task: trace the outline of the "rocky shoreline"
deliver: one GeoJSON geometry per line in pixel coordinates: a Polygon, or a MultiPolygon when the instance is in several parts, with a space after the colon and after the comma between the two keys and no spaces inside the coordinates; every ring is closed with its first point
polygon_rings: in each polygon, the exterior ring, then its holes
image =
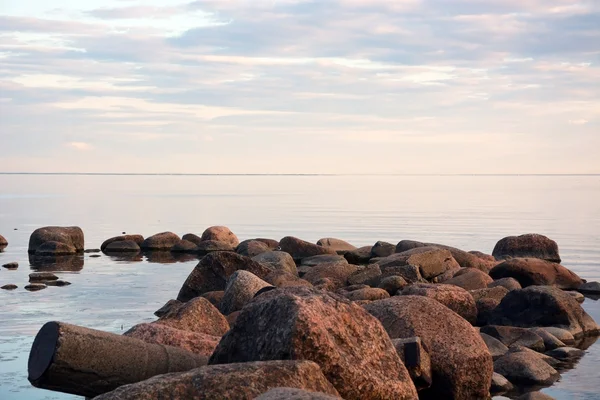
{"type": "MultiPolygon", "coordinates": [[[[110,257],[171,259],[180,256],[200,259],[176,297],[155,313],[159,319],[135,326],[121,336],[56,322],[47,323],[38,333],[30,354],[29,378],[34,386],[101,399],[330,399],[487,399],[492,395],[504,393],[513,398],[549,398],[534,390],[553,384],[600,335],[600,328],[581,307],[584,295],[600,295],[600,283],[585,281],[562,265],[557,243],[543,235],[529,234],[501,239],[490,254],[404,239],[396,244],[381,242],[359,249],[337,238],[324,238],[313,244],[291,236],[277,240],[259,238],[241,242],[227,227],[210,227],[200,235],[166,232],[147,237],[126,234],[106,240],[99,249],[110,257]],[[133,346],[147,356],[139,361],[128,353],[133,346]],[[173,356],[166,361],[157,356],[165,351],[173,356]]],[[[32,233],[29,246],[30,260],[76,259],[85,250],[83,230],[76,227],[44,227],[32,233]]],[[[33,286],[58,281],[59,277],[37,273],[30,277],[33,286]]]]}

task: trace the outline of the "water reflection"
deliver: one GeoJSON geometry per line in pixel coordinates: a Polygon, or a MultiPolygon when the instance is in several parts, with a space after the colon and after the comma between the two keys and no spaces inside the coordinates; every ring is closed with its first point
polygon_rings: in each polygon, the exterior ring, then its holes
{"type": "Polygon", "coordinates": [[[143,253],[148,263],[167,264],[171,264],[179,262],[187,262],[199,259],[198,258],[197,255],[193,254],[185,253],[176,253],[168,251],[146,251],[143,253]]]}
{"type": "Polygon", "coordinates": [[[33,254],[29,254],[29,263],[32,269],[39,270],[57,272],[65,271],[78,272],[82,270],[84,266],[84,257],[81,255],[49,256],[42,256],[33,254]]]}
{"type": "Polygon", "coordinates": [[[143,261],[143,257],[141,252],[134,253],[130,252],[113,252],[104,250],[106,251],[102,252],[109,257],[111,261],[124,262],[139,262],[143,261]]]}

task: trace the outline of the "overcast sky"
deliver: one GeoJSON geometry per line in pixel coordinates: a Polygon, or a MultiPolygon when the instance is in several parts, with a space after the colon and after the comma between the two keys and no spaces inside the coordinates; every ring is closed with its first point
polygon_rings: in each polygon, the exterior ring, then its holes
{"type": "Polygon", "coordinates": [[[82,172],[273,173],[600,173],[600,1],[561,0],[273,0],[269,1],[233,0],[180,2],[173,0],[2,0],[0,4],[0,171],[82,172]]]}

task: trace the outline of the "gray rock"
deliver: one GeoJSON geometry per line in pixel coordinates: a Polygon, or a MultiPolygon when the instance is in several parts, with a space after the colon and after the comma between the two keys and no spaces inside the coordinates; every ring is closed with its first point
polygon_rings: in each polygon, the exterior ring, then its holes
{"type": "Polygon", "coordinates": [[[41,282],[45,281],[58,280],[59,278],[55,274],[48,272],[37,272],[29,274],[29,281],[32,282],[41,282]]]}
{"type": "Polygon", "coordinates": [[[545,351],[544,342],[540,336],[528,329],[509,326],[497,326],[489,325],[481,328],[479,332],[492,336],[499,340],[508,347],[515,346],[523,346],[539,352],[545,351]]]}
{"type": "Polygon", "coordinates": [[[243,241],[237,246],[236,251],[239,254],[250,257],[254,257],[260,254],[271,251],[270,247],[265,243],[261,241],[257,240],[251,240],[247,240],[243,241]]]}
{"type": "Polygon", "coordinates": [[[152,251],[169,250],[182,239],[173,232],[162,232],[146,238],[140,246],[141,249],[146,250],[152,251]]]}
{"type": "Polygon", "coordinates": [[[378,264],[372,264],[358,270],[354,273],[348,278],[348,284],[352,285],[359,284],[365,284],[371,286],[377,286],[381,278],[381,270],[378,264]]]}
{"type": "Polygon", "coordinates": [[[407,286],[408,284],[404,278],[400,276],[392,275],[394,276],[388,276],[380,280],[378,287],[387,291],[390,295],[394,295],[400,290],[407,286]]]}
{"type": "Polygon", "coordinates": [[[387,257],[395,253],[396,246],[390,243],[385,242],[381,241],[377,241],[373,246],[371,250],[371,253],[372,257],[387,257]]]}
{"type": "Polygon", "coordinates": [[[400,358],[403,362],[407,369],[415,386],[419,391],[430,387],[432,383],[432,379],[431,362],[429,354],[424,347],[420,338],[418,337],[411,337],[413,338],[395,339],[391,340],[400,358]]]}
{"type": "Polygon", "coordinates": [[[492,254],[497,260],[501,260],[511,258],[521,258],[528,257],[541,259],[553,262],[560,263],[561,260],[557,243],[545,236],[537,234],[526,234],[519,236],[514,236],[506,237],[497,242],[492,254]]]}
{"type": "Polygon", "coordinates": [[[316,266],[321,264],[338,263],[342,263],[349,264],[343,256],[339,255],[323,254],[325,255],[318,255],[304,258],[300,261],[300,265],[305,266],[316,266]]]}
{"type": "Polygon", "coordinates": [[[491,336],[481,332],[479,334],[485,343],[493,359],[495,360],[502,356],[508,352],[508,347],[499,340],[491,336]]]}
{"type": "Polygon", "coordinates": [[[552,350],[561,347],[565,347],[565,344],[553,335],[543,328],[531,328],[530,330],[535,333],[542,338],[544,342],[544,346],[546,350],[552,350]]]}
{"type": "Polygon", "coordinates": [[[500,287],[504,287],[505,288],[509,291],[520,289],[523,287],[520,284],[516,279],[510,277],[508,278],[502,278],[494,281],[488,284],[488,288],[500,287]]]}
{"type": "Polygon", "coordinates": [[[261,253],[251,259],[267,267],[273,271],[278,271],[287,272],[292,274],[298,277],[298,273],[296,265],[291,255],[285,252],[279,251],[274,251],[270,252],[261,253]]]}
{"type": "Polygon", "coordinates": [[[118,241],[114,241],[109,243],[105,246],[103,251],[108,254],[115,253],[140,253],[141,249],[137,242],[133,240],[120,240],[118,241]]]}
{"type": "Polygon", "coordinates": [[[18,288],[18,286],[13,284],[8,284],[1,287],[0,288],[1,289],[6,290],[10,290],[8,291],[14,290],[18,288]]]}
{"type": "Polygon", "coordinates": [[[80,227],[62,227],[50,226],[37,229],[31,234],[28,249],[29,254],[38,253],[42,245],[49,244],[42,249],[44,253],[51,254],[73,254],[84,251],[84,234],[80,227]]]}
{"type": "Polygon", "coordinates": [[[160,318],[176,308],[180,307],[183,303],[182,302],[177,300],[171,299],[164,305],[161,308],[154,312],[154,315],[160,318]]]}
{"type": "Polygon", "coordinates": [[[18,269],[19,265],[18,262],[10,262],[12,263],[7,263],[2,265],[3,268],[11,270],[15,270],[18,269]]]}
{"type": "Polygon", "coordinates": [[[492,374],[492,379],[490,391],[493,394],[504,393],[512,390],[513,386],[505,377],[495,372],[492,374]]]}
{"type": "Polygon", "coordinates": [[[585,294],[600,294],[600,282],[592,281],[594,282],[587,282],[579,286],[578,291],[585,294]]]}
{"type": "Polygon", "coordinates": [[[542,329],[551,334],[563,343],[567,345],[572,345],[575,343],[575,339],[573,335],[568,330],[556,327],[544,327],[540,329],[542,329]]]}
{"type": "Polygon", "coordinates": [[[547,352],[545,354],[551,357],[562,361],[569,360],[573,360],[582,357],[585,353],[584,351],[576,348],[570,347],[560,347],[562,348],[557,348],[547,352]]]}
{"type": "Polygon", "coordinates": [[[508,353],[498,359],[494,362],[494,371],[502,375],[514,384],[533,385],[550,385],[555,382],[560,378],[560,374],[553,368],[540,358],[528,352],[516,352],[514,353],[508,353]]]}
{"type": "Polygon", "coordinates": [[[32,283],[25,286],[25,290],[30,291],[37,291],[42,290],[47,288],[47,285],[46,285],[42,283],[32,283]]]}
{"type": "Polygon", "coordinates": [[[336,254],[336,251],[331,248],[317,245],[294,237],[288,236],[280,240],[279,244],[281,250],[288,253],[296,260],[300,260],[311,256],[329,254],[336,254]]]}
{"type": "Polygon", "coordinates": [[[260,290],[271,285],[250,272],[242,270],[239,270],[232,274],[227,283],[223,298],[220,303],[220,310],[225,316],[235,311],[241,310],[249,301],[253,299],[256,293],[260,290]]]}
{"type": "Polygon", "coordinates": [[[345,259],[351,264],[361,265],[365,265],[369,263],[370,259],[373,258],[371,252],[372,246],[366,246],[350,251],[349,251],[344,254],[345,259]]]}
{"type": "Polygon", "coordinates": [[[310,392],[305,390],[292,388],[274,388],[263,394],[255,398],[254,400],[339,400],[339,397],[330,395],[324,393],[310,392]]]}

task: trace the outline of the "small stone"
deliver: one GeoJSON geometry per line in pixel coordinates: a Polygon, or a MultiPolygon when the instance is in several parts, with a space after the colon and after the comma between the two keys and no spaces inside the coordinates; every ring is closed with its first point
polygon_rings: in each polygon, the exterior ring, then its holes
{"type": "Polygon", "coordinates": [[[372,301],[384,299],[390,297],[389,293],[382,289],[369,287],[349,292],[345,295],[349,300],[354,301],[368,300],[372,301]]]}
{"type": "Polygon", "coordinates": [[[490,392],[494,394],[503,393],[507,392],[513,389],[513,385],[503,376],[495,372],[494,372],[492,376],[492,380],[490,390],[490,392]]]}
{"type": "Polygon", "coordinates": [[[390,295],[394,295],[400,290],[401,290],[408,285],[407,281],[401,276],[393,275],[394,276],[389,276],[382,279],[379,284],[378,287],[387,291],[390,295]]]}
{"type": "Polygon", "coordinates": [[[584,351],[576,348],[570,347],[560,347],[545,353],[547,355],[556,359],[563,361],[576,359],[582,357],[585,353],[584,351]]]}
{"type": "Polygon", "coordinates": [[[508,351],[508,347],[499,340],[489,335],[480,332],[480,336],[481,336],[494,360],[495,360],[506,354],[508,351]]]}
{"type": "Polygon", "coordinates": [[[88,249],[84,250],[84,253],[97,253],[101,252],[101,249],[88,249]]]}
{"type": "Polygon", "coordinates": [[[494,371],[506,377],[512,384],[537,385],[550,385],[555,382],[560,378],[560,374],[553,368],[540,358],[528,352],[517,352],[513,353],[508,353],[494,362],[494,371]]]}
{"type": "Polygon", "coordinates": [[[89,256],[91,258],[100,258],[101,256],[102,255],[94,254],[89,256]]]}
{"type": "Polygon", "coordinates": [[[176,308],[180,307],[183,303],[177,300],[171,299],[164,305],[161,308],[154,312],[154,315],[160,318],[170,312],[176,308]]]}
{"type": "Polygon", "coordinates": [[[58,280],[59,278],[55,274],[48,272],[37,272],[29,274],[29,281],[32,282],[40,282],[45,281],[58,280]]]}
{"type": "Polygon", "coordinates": [[[40,283],[32,283],[26,286],[25,285],[25,289],[29,291],[37,291],[42,290],[47,288],[47,285],[40,283]]]}
{"type": "Polygon", "coordinates": [[[577,301],[581,304],[582,303],[585,301],[585,297],[582,293],[574,291],[566,291],[567,294],[571,296],[577,301]]]}
{"type": "Polygon", "coordinates": [[[62,287],[71,285],[71,283],[67,281],[59,280],[55,280],[51,281],[46,281],[44,282],[47,286],[51,286],[62,287]]]}
{"type": "Polygon", "coordinates": [[[520,289],[522,288],[521,284],[515,279],[511,277],[507,278],[503,278],[495,280],[492,282],[488,284],[488,288],[501,287],[503,287],[510,291],[520,289]]]}
{"type": "Polygon", "coordinates": [[[579,286],[577,290],[582,293],[589,294],[600,294],[600,282],[592,281],[594,282],[588,282],[583,284],[579,286]]]}
{"type": "Polygon", "coordinates": [[[8,284],[1,287],[0,288],[0,289],[7,290],[14,290],[18,288],[18,286],[13,284],[8,284]]]}
{"type": "Polygon", "coordinates": [[[19,265],[18,262],[12,262],[10,263],[9,263],[2,265],[3,268],[11,270],[15,270],[18,269],[19,265]]]}
{"type": "Polygon", "coordinates": [[[567,330],[561,328],[555,327],[542,327],[544,328],[540,328],[551,334],[563,343],[567,345],[572,345],[575,343],[575,339],[572,333],[567,330]]]}
{"type": "Polygon", "coordinates": [[[553,350],[560,347],[565,347],[565,343],[561,342],[560,340],[543,328],[531,328],[530,330],[535,333],[543,339],[546,350],[553,350]]]}

